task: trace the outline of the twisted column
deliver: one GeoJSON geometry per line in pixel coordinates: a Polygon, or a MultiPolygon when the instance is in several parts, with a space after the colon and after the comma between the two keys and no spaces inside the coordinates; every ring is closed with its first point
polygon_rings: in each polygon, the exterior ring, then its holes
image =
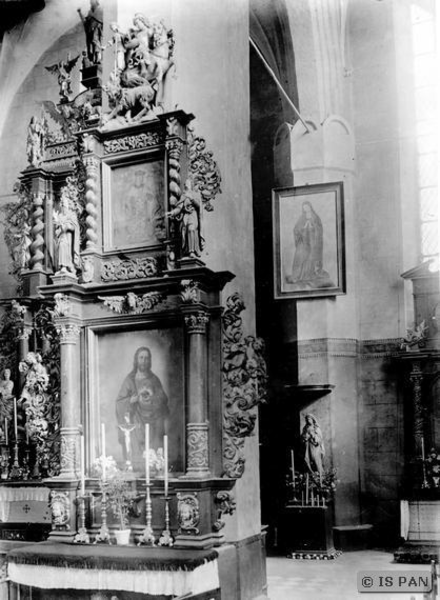
{"type": "Polygon", "coordinates": [[[87,213],[86,222],[86,249],[95,250],[98,238],[97,231],[97,205],[98,201],[97,192],[98,187],[97,180],[99,163],[95,156],[90,156],[85,158],[84,162],[86,171],[85,192],[85,196],[86,204],[85,208],[87,213]]]}
{"type": "Polygon", "coordinates": [[[45,241],[44,238],[44,213],[43,204],[44,198],[42,194],[38,193],[34,195],[33,204],[34,204],[33,219],[34,224],[31,231],[33,241],[30,246],[31,258],[30,262],[32,271],[42,271],[43,269],[44,254],[43,250],[45,241]]]}
{"type": "Polygon", "coordinates": [[[183,146],[183,142],[179,139],[167,140],[165,145],[168,155],[168,178],[169,200],[169,206],[171,209],[175,207],[180,198],[181,194],[180,158],[183,146]]]}
{"type": "Polygon", "coordinates": [[[207,356],[206,351],[206,328],[209,322],[209,316],[201,310],[184,316],[188,338],[188,360],[187,364],[188,400],[188,420],[186,428],[187,461],[186,470],[186,476],[192,478],[209,477],[209,439],[208,424],[206,420],[207,410],[206,379],[207,356]]]}

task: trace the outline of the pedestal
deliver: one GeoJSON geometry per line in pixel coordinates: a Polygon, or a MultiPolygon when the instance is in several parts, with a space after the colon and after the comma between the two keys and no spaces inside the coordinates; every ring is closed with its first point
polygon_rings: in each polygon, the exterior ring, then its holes
{"type": "Polygon", "coordinates": [[[300,506],[286,506],[282,513],[282,518],[278,525],[279,539],[279,546],[293,558],[318,559],[334,559],[339,553],[334,548],[332,527],[333,523],[332,508],[328,506],[322,507],[300,506]]]}

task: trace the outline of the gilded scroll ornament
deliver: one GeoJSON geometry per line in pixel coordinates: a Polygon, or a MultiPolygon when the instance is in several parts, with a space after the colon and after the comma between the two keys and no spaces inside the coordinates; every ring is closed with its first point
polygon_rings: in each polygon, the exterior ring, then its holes
{"type": "Polygon", "coordinates": [[[158,274],[158,269],[157,260],[152,257],[147,257],[143,258],[122,260],[118,259],[112,261],[104,262],[102,268],[101,279],[104,281],[111,281],[124,280],[153,277],[158,274]]]}
{"type": "Polygon", "coordinates": [[[226,476],[233,478],[238,478],[242,476],[245,466],[245,460],[243,452],[245,438],[253,433],[256,421],[256,415],[253,409],[260,403],[265,401],[267,376],[265,360],[263,356],[264,344],[261,338],[244,335],[240,314],[246,308],[240,294],[235,293],[227,299],[225,308],[222,315],[223,343],[223,437],[223,462],[226,476]]]}
{"type": "Polygon", "coordinates": [[[159,303],[163,301],[163,296],[157,292],[152,292],[146,293],[140,296],[130,291],[126,296],[116,296],[98,297],[104,304],[106,306],[118,314],[140,314],[154,309],[159,303]]]}
{"type": "Polygon", "coordinates": [[[217,510],[217,518],[213,525],[213,530],[219,532],[226,524],[223,518],[224,515],[231,515],[235,512],[236,508],[236,503],[230,492],[226,491],[219,491],[216,496],[214,500],[217,510]]]}
{"type": "Polygon", "coordinates": [[[213,153],[206,149],[206,140],[200,136],[195,135],[194,128],[190,125],[188,128],[188,150],[190,174],[194,183],[194,188],[199,190],[205,210],[209,211],[213,210],[212,202],[221,191],[221,176],[219,168],[213,157],[213,153]]]}
{"type": "Polygon", "coordinates": [[[192,280],[181,280],[181,286],[182,288],[180,296],[181,296],[182,303],[187,304],[194,304],[199,302],[200,300],[199,282],[192,280]]]}

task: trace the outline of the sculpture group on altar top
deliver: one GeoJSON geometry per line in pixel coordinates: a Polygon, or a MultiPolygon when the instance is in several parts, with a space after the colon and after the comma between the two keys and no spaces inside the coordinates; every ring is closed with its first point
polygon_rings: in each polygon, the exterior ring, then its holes
{"type": "Polygon", "coordinates": [[[166,28],[163,22],[154,23],[143,15],[138,13],[133,17],[133,25],[127,32],[123,32],[117,23],[111,23],[111,29],[114,35],[103,49],[114,46],[114,66],[107,84],[104,88],[108,95],[111,112],[103,118],[107,124],[113,120],[118,124],[154,119],[163,108],[165,78],[170,68],[174,64],[173,57],[174,40],[173,31],[166,28]]]}

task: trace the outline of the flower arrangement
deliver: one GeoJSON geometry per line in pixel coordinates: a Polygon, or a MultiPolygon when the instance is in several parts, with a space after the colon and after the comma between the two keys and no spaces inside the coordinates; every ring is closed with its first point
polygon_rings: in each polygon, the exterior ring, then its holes
{"type": "Polygon", "coordinates": [[[324,471],[321,475],[316,472],[310,473],[296,472],[293,481],[291,472],[287,477],[286,485],[288,490],[288,502],[298,502],[307,504],[314,498],[319,506],[318,498],[323,501],[328,501],[333,495],[337,487],[338,482],[337,475],[337,471],[334,467],[324,471]]]}
{"type": "Polygon", "coordinates": [[[425,465],[427,480],[428,478],[429,487],[434,488],[440,488],[440,452],[437,452],[433,447],[429,453],[425,461],[425,465]]]}
{"type": "Polygon", "coordinates": [[[101,490],[106,492],[108,504],[114,516],[117,520],[118,526],[120,530],[126,529],[128,525],[128,516],[132,508],[136,493],[130,490],[130,486],[123,471],[117,465],[116,461],[110,456],[101,456],[94,461],[92,472],[99,478],[101,490]],[[105,471],[105,477],[102,476],[105,471]]]}

